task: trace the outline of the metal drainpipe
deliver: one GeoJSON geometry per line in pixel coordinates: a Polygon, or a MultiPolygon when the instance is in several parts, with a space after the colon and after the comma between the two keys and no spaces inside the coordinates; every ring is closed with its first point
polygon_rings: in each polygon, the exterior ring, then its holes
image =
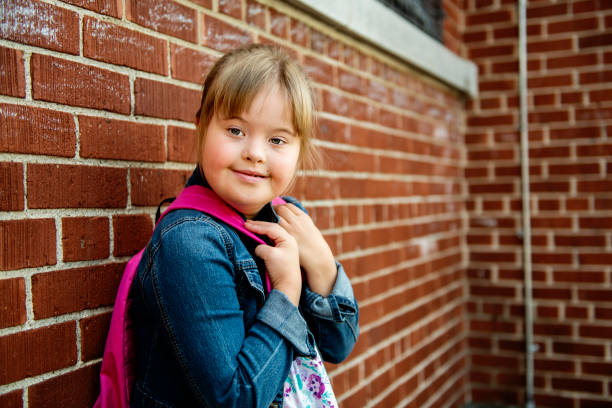
{"type": "Polygon", "coordinates": [[[518,8],[519,22],[519,78],[520,100],[520,129],[522,189],[523,237],[523,251],[525,311],[526,383],[526,393],[525,408],[535,408],[534,397],[534,360],[533,355],[536,350],[536,346],[533,342],[532,268],[531,256],[530,191],[529,162],[529,152],[527,102],[527,54],[526,31],[526,0],[519,0],[518,8]]]}

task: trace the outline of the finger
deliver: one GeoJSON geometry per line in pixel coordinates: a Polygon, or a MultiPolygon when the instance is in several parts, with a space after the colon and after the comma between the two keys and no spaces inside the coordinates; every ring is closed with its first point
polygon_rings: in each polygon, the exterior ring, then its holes
{"type": "Polygon", "coordinates": [[[293,203],[287,203],[286,208],[290,211],[295,215],[297,216],[305,214],[305,212],[303,211],[293,203]]]}
{"type": "Polygon", "coordinates": [[[248,220],[245,224],[246,228],[254,232],[259,234],[268,236],[274,243],[276,245],[288,239],[289,235],[281,226],[275,223],[266,222],[260,221],[254,221],[248,220]]]}

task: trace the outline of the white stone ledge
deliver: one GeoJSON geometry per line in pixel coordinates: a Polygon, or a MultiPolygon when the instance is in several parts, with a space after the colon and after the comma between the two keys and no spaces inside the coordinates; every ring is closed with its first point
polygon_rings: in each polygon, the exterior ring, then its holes
{"type": "Polygon", "coordinates": [[[473,62],[459,57],[441,44],[376,0],[286,0],[347,32],[365,40],[377,46],[393,55],[472,97],[478,96],[477,67],[473,62]]]}

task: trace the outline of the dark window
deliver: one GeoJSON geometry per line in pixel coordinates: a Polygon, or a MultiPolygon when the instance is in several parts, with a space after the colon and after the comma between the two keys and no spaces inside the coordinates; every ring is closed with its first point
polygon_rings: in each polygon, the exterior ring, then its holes
{"type": "Polygon", "coordinates": [[[418,27],[426,33],[441,42],[442,40],[442,23],[445,16],[441,6],[441,0],[378,0],[382,3],[393,10],[398,14],[418,27]]]}

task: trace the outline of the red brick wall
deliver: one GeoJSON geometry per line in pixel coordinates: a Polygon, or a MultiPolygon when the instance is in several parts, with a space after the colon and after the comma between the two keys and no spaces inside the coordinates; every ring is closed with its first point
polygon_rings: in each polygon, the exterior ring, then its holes
{"type": "MultiPolygon", "coordinates": [[[[319,143],[328,159],[322,170],[303,173],[294,193],[303,199],[352,279],[361,308],[361,337],[352,355],[344,364],[328,367],[342,407],[414,405],[420,407],[460,406],[466,399],[468,367],[465,318],[465,237],[463,182],[463,101],[457,93],[384,54],[277,1],[171,0],[81,1],[7,0],[0,5],[0,407],[91,407],[97,392],[96,379],[115,292],[124,264],[147,240],[153,226],[152,216],[159,201],[178,192],[193,168],[194,118],[204,73],[223,51],[251,41],[280,44],[303,63],[315,82],[321,114],[319,143]]],[[[461,48],[461,31],[453,31],[454,47],[461,48]]],[[[461,20],[459,4],[450,4],[461,20]]]]}
{"type": "MultiPolygon", "coordinates": [[[[535,337],[539,349],[535,354],[535,397],[537,407],[602,407],[612,405],[612,362],[611,358],[612,320],[611,266],[612,262],[612,145],[610,141],[612,126],[612,4],[608,1],[528,1],[528,85],[532,225],[535,337]]],[[[466,134],[469,231],[467,237],[470,255],[468,275],[469,291],[469,332],[471,400],[519,404],[524,401],[524,344],[522,242],[517,234],[521,229],[521,212],[518,103],[517,14],[515,1],[467,0],[465,4],[465,32],[463,36],[467,54],[479,67],[479,98],[468,105],[466,134]]]]}

